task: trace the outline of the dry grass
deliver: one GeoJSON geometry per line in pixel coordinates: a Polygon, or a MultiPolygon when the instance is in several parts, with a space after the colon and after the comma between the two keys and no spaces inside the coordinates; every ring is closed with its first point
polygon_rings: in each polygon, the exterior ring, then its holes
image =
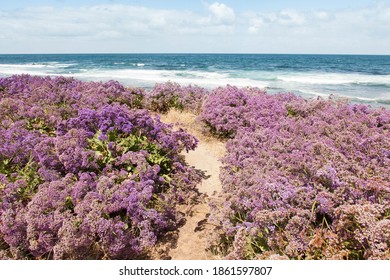
{"type": "Polygon", "coordinates": [[[202,143],[206,144],[209,150],[216,156],[220,158],[224,156],[225,152],[225,145],[226,143],[214,137],[205,134],[204,129],[201,122],[197,120],[198,116],[192,113],[188,112],[182,112],[175,109],[171,109],[168,113],[159,115],[162,122],[166,123],[171,124],[178,128],[182,128],[197,138],[202,143]]]}

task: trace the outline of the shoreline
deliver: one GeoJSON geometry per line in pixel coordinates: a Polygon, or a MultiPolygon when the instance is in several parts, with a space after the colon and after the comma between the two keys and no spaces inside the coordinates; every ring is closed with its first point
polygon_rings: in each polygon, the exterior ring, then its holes
{"type": "Polygon", "coordinates": [[[343,98],[348,98],[353,102],[369,104],[376,106],[389,106],[390,100],[390,56],[379,57],[375,56],[317,55],[297,55],[227,54],[223,55],[213,54],[172,54],[168,55],[162,54],[120,54],[116,55],[104,54],[91,54],[43,55],[4,56],[0,55],[0,73],[7,75],[27,73],[33,75],[50,75],[55,76],[62,75],[86,81],[101,81],[116,80],[127,86],[150,88],[157,83],[164,83],[168,81],[173,81],[184,85],[193,84],[211,89],[229,84],[241,87],[251,86],[266,89],[271,93],[280,92],[291,92],[309,98],[319,96],[337,95],[343,98]]]}
{"type": "MultiPolygon", "coordinates": [[[[236,86],[240,88],[258,88],[265,91],[269,94],[290,93],[300,96],[308,100],[321,98],[325,100],[332,98],[341,100],[345,100],[349,103],[354,104],[360,104],[370,106],[374,108],[381,108],[390,109],[390,99],[373,98],[365,97],[352,97],[344,95],[317,93],[311,93],[300,90],[284,90],[267,86],[263,87],[243,84],[244,85],[226,84],[217,81],[212,85],[204,82],[196,83],[189,79],[184,81],[179,79],[177,81],[168,79],[168,80],[162,78],[155,81],[151,78],[148,78],[147,83],[141,82],[142,85],[136,86],[140,84],[138,79],[112,79],[108,77],[106,78],[81,78],[76,75],[70,74],[48,74],[35,75],[27,73],[21,73],[19,74],[0,75],[0,78],[4,78],[11,77],[15,75],[26,75],[42,77],[49,77],[53,78],[60,77],[70,78],[86,82],[96,82],[104,83],[110,81],[116,81],[129,88],[139,88],[146,91],[150,91],[158,84],[163,84],[171,82],[179,84],[182,86],[186,86],[190,85],[195,86],[202,87],[207,90],[211,91],[219,87],[224,87],[228,85],[236,86]]],[[[143,70],[134,70],[138,72],[143,70]]],[[[146,74],[142,76],[148,76],[146,74]]]]}

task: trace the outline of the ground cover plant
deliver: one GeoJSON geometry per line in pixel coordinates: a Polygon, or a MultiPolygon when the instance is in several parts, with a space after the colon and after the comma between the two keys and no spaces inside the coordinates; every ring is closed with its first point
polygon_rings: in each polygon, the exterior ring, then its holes
{"type": "Polygon", "coordinates": [[[196,148],[198,140],[186,132],[161,122],[158,115],[172,109],[194,113],[203,125],[205,134],[214,136],[226,142],[227,151],[222,160],[220,175],[223,189],[219,197],[210,201],[209,223],[215,226],[210,237],[210,250],[226,259],[390,259],[390,110],[381,108],[377,109],[333,99],[308,100],[290,93],[268,94],[263,90],[255,88],[220,87],[210,91],[196,86],[184,86],[171,82],[157,85],[150,90],[127,88],[117,82],[84,82],[69,78],[32,77],[26,74],[0,78],[0,259],[121,259],[144,258],[165,234],[178,228],[184,219],[176,206],[191,203],[197,195],[196,186],[200,179],[195,170],[187,165],[179,153],[196,148]]]}
{"type": "Polygon", "coordinates": [[[263,258],[316,259],[390,259],[390,110],[372,109],[364,105],[354,105],[339,101],[325,100],[308,100],[288,94],[270,95],[248,92],[244,89],[228,87],[215,90],[205,102],[201,117],[210,131],[220,137],[229,138],[220,176],[223,187],[222,202],[213,201],[210,221],[218,226],[210,247],[230,259],[263,258]]]}
{"type": "Polygon", "coordinates": [[[265,91],[257,88],[244,88],[240,89],[234,86],[227,85],[226,87],[219,87],[212,91],[204,102],[199,118],[204,124],[206,132],[223,139],[234,138],[238,130],[244,127],[248,128],[256,124],[258,126],[261,121],[263,126],[271,126],[276,125],[277,120],[285,113],[284,104],[292,100],[299,99],[298,97],[292,94],[280,94],[272,96],[268,95],[265,91]]]}
{"type": "Polygon", "coordinates": [[[159,237],[166,232],[177,228],[182,218],[175,206],[181,203],[188,203],[195,193],[194,189],[199,179],[194,170],[186,165],[179,152],[196,148],[197,139],[181,130],[174,130],[144,109],[137,109],[142,107],[143,91],[139,89],[128,89],[113,81],[105,83],[83,82],[62,77],[54,78],[23,75],[0,79],[0,258],[21,259],[116,259],[139,258],[155,245],[159,237]]]}
{"type": "Polygon", "coordinates": [[[166,83],[159,83],[154,86],[153,89],[145,93],[144,104],[145,108],[155,112],[163,113],[167,113],[171,109],[176,109],[180,111],[184,110],[195,114],[199,114],[202,109],[203,101],[207,95],[208,91],[205,89],[194,85],[182,86],[180,84],[172,82],[168,82],[166,83]]]}

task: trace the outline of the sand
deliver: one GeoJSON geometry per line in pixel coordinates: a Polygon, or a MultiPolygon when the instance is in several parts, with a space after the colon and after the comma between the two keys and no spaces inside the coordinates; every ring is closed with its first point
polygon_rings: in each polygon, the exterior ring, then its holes
{"type": "Polygon", "coordinates": [[[213,259],[217,258],[207,251],[207,238],[213,229],[212,225],[208,224],[207,219],[210,212],[208,201],[213,197],[218,195],[222,188],[219,178],[219,172],[221,164],[220,159],[225,154],[225,144],[215,139],[206,137],[202,133],[196,120],[196,116],[188,113],[181,113],[176,111],[172,111],[165,115],[161,116],[162,121],[169,123],[173,123],[178,127],[182,127],[199,139],[198,147],[193,151],[183,154],[188,165],[193,166],[197,171],[201,173],[203,178],[202,182],[198,185],[199,197],[198,203],[186,211],[185,223],[179,230],[174,243],[168,253],[168,259],[179,260],[201,260],[213,259]]]}
{"type": "Polygon", "coordinates": [[[198,148],[194,151],[192,151],[185,156],[187,163],[203,173],[204,178],[198,188],[201,195],[204,194],[204,198],[197,205],[193,206],[189,214],[187,215],[185,224],[179,229],[179,232],[176,247],[168,252],[172,260],[202,260],[211,259],[214,257],[206,250],[207,246],[207,238],[209,235],[209,231],[212,230],[212,226],[207,223],[207,219],[210,212],[208,201],[212,196],[217,194],[221,189],[221,184],[219,180],[219,174],[220,160],[214,155],[211,144],[200,142],[198,148]]]}

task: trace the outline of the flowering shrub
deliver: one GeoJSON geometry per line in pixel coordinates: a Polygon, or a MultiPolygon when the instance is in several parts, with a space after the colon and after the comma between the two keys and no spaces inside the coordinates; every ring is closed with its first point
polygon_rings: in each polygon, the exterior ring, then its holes
{"type": "Polygon", "coordinates": [[[285,115],[287,111],[284,104],[293,100],[299,100],[300,98],[291,94],[280,94],[272,96],[266,94],[265,91],[254,88],[246,88],[242,89],[229,85],[226,87],[220,87],[211,92],[206,99],[200,115],[200,119],[204,124],[206,131],[220,138],[234,138],[238,130],[242,128],[246,128],[258,126],[271,126],[275,125],[280,117],[285,115]]]}
{"type": "Polygon", "coordinates": [[[116,103],[125,104],[132,108],[140,108],[144,93],[142,89],[136,88],[132,89],[128,88],[124,88],[121,84],[115,81],[110,81],[105,83],[97,82],[83,82],[72,78],[58,77],[54,78],[46,77],[37,77],[26,75],[16,75],[6,78],[0,78],[0,113],[3,120],[5,118],[15,120],[30,120],[32,126],[44,125],[54,126],[62,119],[66,119],[77,115],[79,109],[84,108],[96,109],[104,105],[116,103]]]}
{"type": "Polygon", "coordinates": [[[130,89],[112,81],[106,83],[84,82],[61,77],[54,78],[23,75],[0,79],[0,259],[122,259],[142,257],[164,233],[177,228],[182,219],[175,206],[179,203],[188,203],[197,193],[193,190],[200,179],[193,169],[186,165],[179,153],[196,147],[197,139],[181,130],[174,130],[142,108],[164,113],[171,108],[196,112],[210,133],[228,140],[220,176],[223,187],[222,196],[210,202],[211,212],[209,220],[216,225],[209,247],[230,259],[390,259],[390,111],[330,100],[306,100],[291,94],[267,95],[264,91],[253,88],[240,89],[232,86],[218,88],[206,95],[206,90],[193,86],[183,87],[175,83],[158,84],[149,93],[139,89],[130,89]]]}
{"type": "Polygon", "coordinates": [[[145,110],[138,109],[142,91],[126,89],[116,82],[100,83],[87,83],[65,78],[42,78],[23,75],[0,79],[0,258],[27,259],[116,259],[137,258],[146,253],[164,233],[177,228],[182,218],[175,208],[176,204],[187,202],[195,195],[194,187],[200,179],[193,169],[187,166],[179,155],[181,151],[195,149],[197,142],[195,138],[181,130],[175,131],[145,110]]]}
{"type": "MultiPolygon", "coordinates": [[[[235,110],[245,113],[235,115],[229,110],[231,118],[226,124],[235,131],[235,137],[227,142],[227,153],[224,158],[220,177],[223,185],[222,199],[213,202],[210,220],[219,226],[212,243],[212,248],[226,254],[228,258],[267,258],[316,259],[389,259],[390,249],[389,223],[390,205],[390,131],[390,111],[383,109],[374,110],[362,105],[352,105],[330,101],[316,100],[306,101],[300,98],[269,96],[256,108],[235,110]],[[245,120],[234,120],[234,115],[242,118],[244,114],[246,125],[234,125],[245,120]]],[[[209,104],[208,111],[202,114],[208,115],[218,112],[221,103],[214,103],[215,109],[209,104]]],[[[227,93],[231,94],[233,88],[227,88],[227,93]]]]}
{"type": "Polygon", "coordinates": [[[206,97],[207,91],[203,88],[196,86],[188,85],[190,86],[182,86],[176,83],[168,82],[167,83],[157,84],[155,86],[152,90],[146,93],[144,101],[145,107],[150,110],[162,113],[168,112],[172,107],[181,111],[185,110],[196,114],[201,111],[202,103],[205,97],[206,97]]]}

